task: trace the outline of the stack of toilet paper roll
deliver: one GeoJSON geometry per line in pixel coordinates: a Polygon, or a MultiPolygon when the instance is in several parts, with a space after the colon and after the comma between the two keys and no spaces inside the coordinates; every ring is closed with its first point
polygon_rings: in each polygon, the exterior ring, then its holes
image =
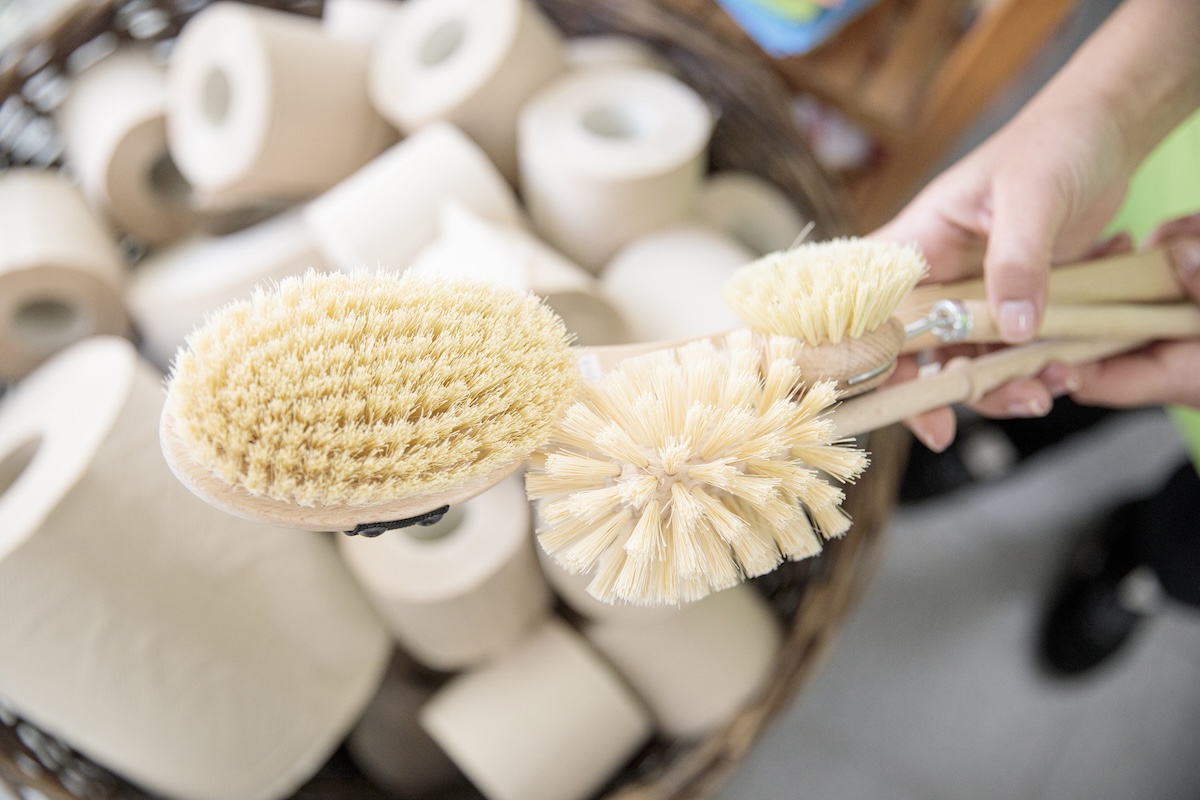
{"type": "Polygon", "coordinates": [[[364,773],[398,797],[445,796],[468,781],[491,800],[580,800],[594,795],[651,737],[696,738],[718,729],[765,688],[781,635],[762,598],[744,586],[679,609],[604,605],[586,593],[587,576],[569,575],[540,554],[520,474],[458,506],[437,523],[367,539],[265,528],[212,510],[180,488],[160,461],[154,429],[163,373],[188,334],[207,314],[267,283],[310,270],[416,270],[475,277],[537,294],[562,317],[579,344],[618,344],[712,333],[741,324],[719,299],[731,271],[802,236],[804,221],[777,188],[749,173],[706,174],[713,115],[704,101],[646,43],[615,37],[566,40],[530,0],[328,0],[320,21],[242,3],[212,2],[185,24],[164,66],[146,50],[122,47],[76,75],[57,117],[64,135],[67,173],[10,171],[0,176],[0,381],[18,382],[0,408],[0,653],[0,694],[27,719],[127,778],[171,800],[281,800],[315,771],[342,740],[364,773]],[[125,236],[148,250],[135,264],[117,244],[125,236]]]}
{"type": "Polygon", "coordinates": [[[229,517],[198,500],[176,481],[161,457],[156,428],[163,401],[161,378],[124,339],[97,337],[75,344],[26,377],[0,404],[0,653],[0,694],[16,713],[95,761],[157,794],[182,800],[264,800],[286,797],[320,768],[353,726],[380,682],[389,649],[385,632],[327,538],[320,534],[278,529],[229,517]]]}

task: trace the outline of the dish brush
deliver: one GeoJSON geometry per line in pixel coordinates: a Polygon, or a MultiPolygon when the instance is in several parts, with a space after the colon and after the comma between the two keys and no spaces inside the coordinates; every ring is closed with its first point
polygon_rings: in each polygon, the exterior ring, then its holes
{"type": "Polygon", "coordinates": [[[587,384],[554,429],[550,442],[534,455],[526,475],[527,494],[539,503],[539,542],[568,571],[596,572],[588,591],[603,601],[653,605],[689,602],[775,568],[785,559],[799,560],[820,553],[824,539],[843,535],[851,523],[840,507],[845,494],[830,482],[852,482],[867,466],[867,454],[837,436],[825,413],[838,397],[832,381],[806,383],[797,361],[803,345],[785,337],[760,338],[747,331],[736,331],[717,342],[702,340],[625,360],[599,381],[587,384]]]}
{"type": "Polygon", "coordinates": [[[573,399],[578,381],[569,336],[562,322],[534,296],[481,283],[389,273],[323,274],[313,272],[281,281],[221,310],[189,336],[172,363],[160,431],[164,455],[179,479],[201,497],[236,515],[307,529],[338,529],[373,535],[391,527],[436,520],[448,505],[474,496],[515,471],[534,448],[548,439],[554,421],[573,399]]]}

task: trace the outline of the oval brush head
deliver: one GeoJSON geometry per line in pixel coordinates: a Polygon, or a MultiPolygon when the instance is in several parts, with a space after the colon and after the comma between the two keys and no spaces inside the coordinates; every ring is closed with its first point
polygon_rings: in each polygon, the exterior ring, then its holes
{"type": "MultiPolygon", "coordinates": [[[[903,327],[893,316],[900,303],[928,271],[928,264],[915,246],[858,238],[842,238],[816,243],[807,243],[763,257],[737,270],[723,289],[723,300],[753,329],[762,334],[787,336],[802,341],[811,349],[804,354],[807,373],[844,381],[867,374],[892,363],[904,341],[903,327]]],[[[852,391],[862,391],[882,381],[890,373],[889,369],[873,377],[871,384],[856,381],[852,391]]],[[[842,383],[843,396],[850,387],[842,383]]]]}
{"type": "Polygon", "coordinates": [[[825,480],[828,475],[839,481],[853,480],[867,465],[866,455],[845,441],[836,441],[832,424],[821,415],[836,400],[832,382],[805,385],[795,363],[799,342],[774,336],[765,344],[747,331],[738,331],[716,346],[708,340],[629,359],[587,388],[563,416],[549,445],[533,458],[526,479],[529,497],[540,501],[538,539],[548,554],[573,573],[598,569],[588,591],[603,601],[648,605],[686,603],[773,569],[784,559],[802,559],[821,551],[821,537],[840,536],[850,525],[840,506],[844,494],[825,480]]]}
{"type": "Polygon", "coordinates": [[[295,527],[348,529],[360,524],[415,516],[478,493],[518,468],[526,456],[547,440],[554,421],[573,398],[577,379],[568,333],[558,318],[534,296],[476,282],[385,273],[321,274],[309,271],[226,307],[190,336],[173,363],[162,425],[164,451],[180,479],[205,499],[232,512],[295,527]]]}

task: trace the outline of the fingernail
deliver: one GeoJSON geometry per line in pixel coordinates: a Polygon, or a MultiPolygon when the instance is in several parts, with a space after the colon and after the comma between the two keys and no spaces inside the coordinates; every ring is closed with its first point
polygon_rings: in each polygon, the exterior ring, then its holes
{"type": "Polygon", "coordinates": [[[926,448],[935,453],[940,453],[944,451],[949,443],[940,443],[927,428],[923,425],[911,421],[907,424],[914,435],[926,448]]]}
{"type": "Polygon", "coordinates": [[[1009,405],[1008,410],[1009,417],[1024,418],[1033,418],[1042,417],[1049,413],[1050,408],[1050,404],[1041,398],[1035,398],[1027,400],[1015,402],[1009,405]]]}
{"type": "Polygon", "coordinates": [[[1001,335],[1006,342],[1013,343],[1027,342],[1033,338],[1035,332],[1034,325],[1034,306],[1031,301],[1023,300],[1021,301],[1006,301],[1000,304],[997,323],[1001,335]]]}
{"type": "Polygon", "coordinates": [[[1041,377],[1042,381],[1053,397],[1061,397],[1072,393],[1078,390],[1080,384],[1077,376],[1069,367],[1059,364],[1051,364],[1043,373],[1041,377]]]}
{"type": "Polygon", "coordinates": [[[1191,284],[1200,272],[1200,240],[1192,239],[1185,239],[1170,245],[1170,253],[1177,269],[1186,282],[1191,284]]]}

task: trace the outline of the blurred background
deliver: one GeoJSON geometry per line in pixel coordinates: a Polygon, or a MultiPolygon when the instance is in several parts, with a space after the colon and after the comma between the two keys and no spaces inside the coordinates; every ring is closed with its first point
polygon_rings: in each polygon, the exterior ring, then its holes
{"type": "MultiPolygon", "coordinates": [[[[938,800],[969,797],[984,800],[1103,800],[1138,797],[1160,800],[1197,800],[1200,788],[1200,614],[1168,605],[1118,658],[1080,679],[1053,678],[1040,670],[1035,653],[1037,625],[1069,547],[1077,538],[1098,526],[1115,504],[1157,487],[1186,452],[1174,425],[1160,409],[1104,414],[1077,426],[1074,417],[1045,428],[1045,447],[1032,454],[1020,452],[1004,429],[963,413],[961,441],[944,457],[915,452],[889,529],[883,566],[813,682],[779,715],[718,795],[723,800],[771,800],[816,796],[833,800],[938,800]]],[[[1118,4],[1115,0],[1048,3],[1032,25],[1036,47],[1026,53],[1026,41],[994,42],[996,84],[975,96],[957,95],[927,114],[911,78],[865,94],[835,84],[851,60],[828,46],[807,57],[779,56],[779,67],[796,87],[794,117],[825,166],[843,181],[860,229],[879,223],[930,176],[971,148],[1008,119],[1118,4]]],[[[74,0],[0,0],[0,52],[43,23],[74,0]]],[[[752,46],[731,7],[720,27],[733,40],[752,46]]],[[[684,0],[671,4],[701,15],[726,13],[716,3],[684,0]]],[[[838,37],[867,36],[861,20],[838,37]]]]}

